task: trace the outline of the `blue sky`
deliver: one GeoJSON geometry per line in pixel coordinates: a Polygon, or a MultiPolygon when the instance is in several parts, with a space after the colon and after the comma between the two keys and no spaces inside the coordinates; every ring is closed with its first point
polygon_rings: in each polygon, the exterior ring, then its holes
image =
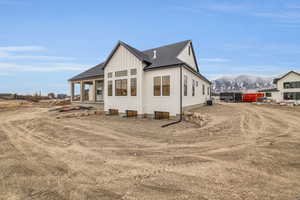
{"type": "Polygon", "coordinates": [[[52,92],[59,93],[69,92],[67,79],[103,61],[112,49],[119,39],[141,50],[151,48],[188,39],[192,39],[196,51],[201,73],[211,79],[221,75],[252,74],[268,76],[285,73],[290,70],[300,71],[300,0],[188,0],[184,1],[166,0],[139,1],[131,0],[126,1],[70,0],[53,0],[49,1],[31,0],[0,0],[0,92],[32,93],[40,91],[44,93],[52,92]]]}

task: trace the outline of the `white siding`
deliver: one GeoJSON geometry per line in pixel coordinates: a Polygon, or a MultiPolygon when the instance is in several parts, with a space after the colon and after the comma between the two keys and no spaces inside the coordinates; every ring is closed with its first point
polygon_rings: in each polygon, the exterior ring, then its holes
{"type": "Polygon", "coordinates": [[[104,81],[104,110],[108,112],[108,109],[118,109],[123,114],[127,110],[137,110],[139,114],[143,112],[142,109],[142,77],[143,75],[142,62],[124,47],[120,45],[106,66],[104,70],[105,76],[104,81]],[[127,79],[127,96],[115,96],[115,79],[127,79]],[[138,78],[137,79],[137,96],[131,96],[130,91],[130,78],[134,77],[138,78]],[[115,71],[128,70],[128,76],[120,77],[115,77],[115,71]],[[108,80],[113,80],[113,96],[108,96],[108,80]],[[137,75],[133,76],[130,75],[130,70],[135,68],[137,69],[137,75]],[[108,78],[107,73],[111,72],[113,73],[113,78],[108,78]]]}
{"type": "Polygon", "coordinates": [[[177,58],[186,63],[196,70],[197,72],[196,62],[194,58],[194,55],[192,49],[191,43],[188,43],[188,44],[182,51],[178,56],[177,58]],[[190,56],[189,53],[189,46],[190,48],[190,56]]]}
{"type": "Polygon", "coordinates": [[[154,111],[162,111],[169,112],[171,116],[175,116],[175,115],[180,113],[180,68],[178,67],[173,67],[175,68],[160,69],[158,70],[148,71],[144,73],[144,94],[143,101],[144,109],[144,113],[150,114],[154,114],[154,111]],[[153,78],[157,76],[167,76],[169,75],[170,77],[170,96],[154,96],[154,87],[153,78]]]}
{"type": "Polygon", "coordinates": [[[210,88],[210,84],[209,84],[205,81],[204,81],[197,76],[195,74],[184,68],[183,69],[183,78],[186,74],[187,78],[187,96],[184,96],[184,78],[182,79],[183,81],[183,87],[182,85],[183,91],[183,107],[188,106],[205,103],[206,101],[210,99],[210,95],[209,93],[208,95],[207,88],[210,88]],[[192,96],[192,80],[198,81],[198,87],[196,83],[195,84],[195,96],[192,96]],[[203,96],[203,93],[202,88],[204,84],[205,88],[205,93],[203,96]]]}
{"type": "Polygon", "coordinates": [[[291,88],[285,89],[283,84],[285,83],[283,82],[291,82],[300,81],[300,77],[299,75],[294,73],[291,73],[285,77],[281,79],[277,82],[277,89],[280,91],[278,97],[277,101],[282,101],[284,100],[283,96],[285,92],[300,92],[300,88],[291,88]]]}

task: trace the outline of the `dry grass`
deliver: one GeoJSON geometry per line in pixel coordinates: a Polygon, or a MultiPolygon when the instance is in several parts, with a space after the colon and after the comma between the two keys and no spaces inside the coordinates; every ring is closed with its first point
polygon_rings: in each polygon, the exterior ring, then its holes
{"type": "Polygon", "coordinates": [[[265,199],[284,200],[294,200],[300,193],[300,113],[292,109],[244,104],[224,104],[211,107],[202,107],[196,110],[201,113],[208,115],[208,123],[201,128],[193,124],[185,122],[163,129],[159,127],[169,121],[163,121],[102,116],[92,116],[77,118],[57,119],[48,113],[48,108],[41,108],[36,106],[0,111],[0,199],[36,199],[40,200],[53,199],[81,199],[184,199],[261,200],[265,199]]]}

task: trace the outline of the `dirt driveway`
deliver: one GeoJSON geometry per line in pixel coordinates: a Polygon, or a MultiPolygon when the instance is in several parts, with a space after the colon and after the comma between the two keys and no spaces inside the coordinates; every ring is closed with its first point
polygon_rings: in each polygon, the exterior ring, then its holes
{"type": "Polygon", "coordinates": [[[66,119],[57,119],[50,114],[47,108],[30,107],[7,111],[0,111],[0,199],[23,200],[54,200],[73,199],[77,200],[98,199],[154,199],[241,200],[296,200],[300,195],[300,109],[244,104],[225,104],[199,108],[198,112],[208,115],[208,123],[202,127],[186,122],[165,128],[159,128],[168,121],[127,119],[118,117],[94,116],[66,119]]]}

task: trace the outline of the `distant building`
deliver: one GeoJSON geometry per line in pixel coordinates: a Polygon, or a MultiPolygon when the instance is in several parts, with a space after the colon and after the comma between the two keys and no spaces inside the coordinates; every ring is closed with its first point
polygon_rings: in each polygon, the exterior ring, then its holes
{"type": "Polygon", "coordinates": [[[300,74],[296,72],[292,71],[291,71],[286,74],[280,77],[273,80],[273,83],[276,84],[276,88],[260,90],[258,91],[265,94],[265,97],[271,100],[278,102],[295,102],[295,101],[300,103],[300,74]]]}
{"type": "Polygon", "coordinates": [[[67,98],[67,95],[65,94],[57,94],[57,99],[63,99],[67,98]]]}
{"type": "Polygon", "coordinates": [[[53,93],[48,93],[47,97],[48,95],[48,98],[53,99],[55,99],[55,94],[53,93]]]}

